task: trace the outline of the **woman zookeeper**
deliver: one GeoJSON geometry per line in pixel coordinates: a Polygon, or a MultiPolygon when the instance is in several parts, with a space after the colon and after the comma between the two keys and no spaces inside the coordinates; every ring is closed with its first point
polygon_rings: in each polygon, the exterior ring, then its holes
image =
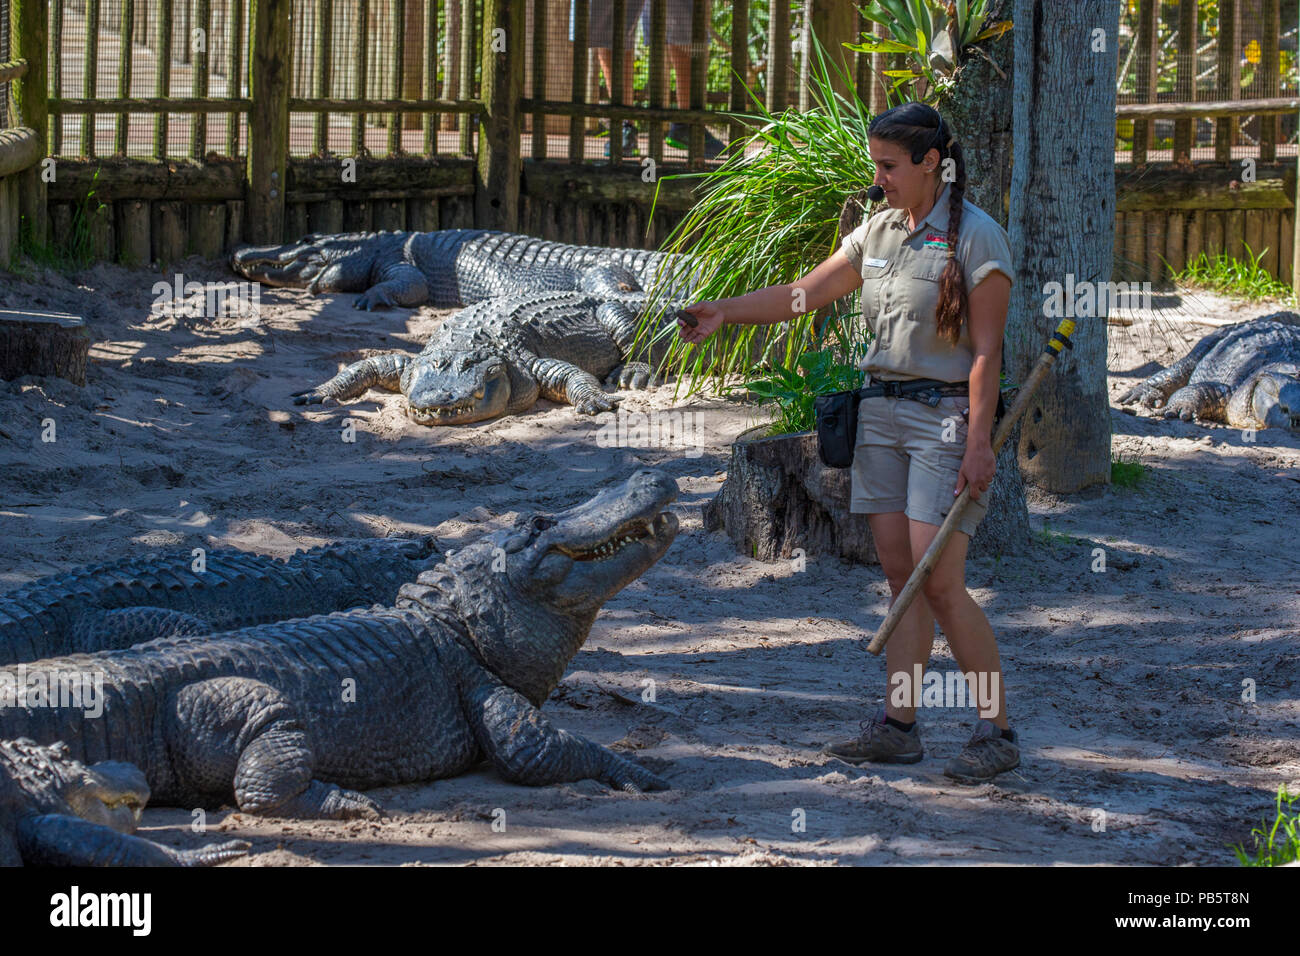
{"type": "Polygon", "coordinates": [[[999,653],[987,618],[965,589],[964,566],[969,540],[987,509],[983,498],[996,472],[991,436],[998,400],[1002,342],[1013,277],[1008,235],[996,221],[963,198],[967,179],[961,148],[938,113],[924,104],[908,103],[879,114],[869,126],[869,151],[888,206],[848,235],[835,253],[796,282],[688,307],[699,323],[693,329],[679,322],[680,337],[699,344],[723,324],[764,325],[792,319],[796,288],[807,311],[815,311],[861,287],[862,310],[875,338],[861,366],[870,378],[861,404],[852,471],[852,512],[866,513],[881,564],[896,599],[965,484],[971,485],[971,502],[932,574],[885,647],[890,684],[885,705],[861,725],[859,736],[826,746],[825,752],[849,762],[915,763],[925,755],[915,715],[921,689],[917,680],[929,660],[937,618],[970,688],[983,688],[979,723],[967,744],[944,768],[948,776],[964,782],[984,781],[1019,765],[1019,747],[1007,719],[999,653]]]}

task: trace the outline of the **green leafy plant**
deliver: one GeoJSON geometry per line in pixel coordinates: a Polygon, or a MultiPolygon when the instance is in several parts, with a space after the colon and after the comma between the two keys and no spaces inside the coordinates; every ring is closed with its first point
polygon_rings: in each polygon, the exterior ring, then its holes
{"type": "Polygon", "coordinates": [[[902,54],[907,67],[881,71],[894,82],[889,90],[891,100],[932,98],[951,84],[953,75],[965,56],[972,52],[982,53],[975,44],[1000,36],[1012,27],[1010,19],[990,23],[991,0],[871,0],[860,8],[863,18],[887,27],[893,39],[865,33],[857,44],[845,44],[846,48],[855,52],[902,54]]]}
{"type": "Polygon", "coordinates": [[[1236,259],[1223,252],[1211,257],[1203,252],[1188,262],[1184,269],[1174,274],[1175,279],[1190,285],[1208,288],[1218,292],[1244,297],[1253,301],[1266,298],[1290,298],[1293,294],[1291,287],[1279,281],[1260,264],[1267,248],[1256,255],[1249,245],[1243,244],[1248,252],[1245,260],[1236,259]]]}
{"type": "Polygon", "coordinates": [[[868,343],[851,339],[838,319],[831,319],[821,337],[824,343],[828,331],[835,339],[818,350],[804,352],[799,356],[794,368],[778,365],[766,372],[730,388],[747,390],[761,405],[774,406],[775,416],[766,434],[777,435],[806,431],[815,427],[814,400],[817,396],[858,387],[862,384],[863,374],[858,365],[868,348],[868,343]]]}
{"type": "Polygon", "coordinates": [[[1276,800],[1276,817],[1271,827],[1266,817],[1262,819],[1260,827],[1251,829],[1253,856],[1240,844],[1231,847],[1242,866],[1276,866],[1300,860],[1300,812],[1296,811],[1295,806],[1300,794],[1290,794],[1284,784],[1279,790],[1276,800]]]}
{"type": "MultiPolygon", "coordinates": [[[[689,255],[695,279],[694,301],[727,298],[798,278],[838,248],[840,215],[845,203],[870,186],[875,172],[866,148],[871,114],[838,64],[829,64],[820,45],[814,44],[815,62],[809,75],[814,103],[807,112],[770,113],[751,89],[756,115],[726,114],[757,127],[715,170],[662,177],[664,179],[700,179],[701,198],[667,238],[664,250],[689,255]],[[838,90],[832,79],[832,70],[843,79],[838,90]]],[[[643,341],[655,331],[671,338],[663,368],[678,376],[679,386],[693,392],[709,384],[720,390],[727,375],[750,376],[770,361],[795,370],[798,357],[815,341],[814,314],[796,315],[787,326],[725,326],[698,347],[681,342],[671,327],[664,330],[661,309],[646,311],[637,337],[643,341]]],[[[673,277],[664,277],[649,291],[656,300],[664,300],[673,277]]],[[[860,340],[863,330],[848,330],[860,340]]]]}

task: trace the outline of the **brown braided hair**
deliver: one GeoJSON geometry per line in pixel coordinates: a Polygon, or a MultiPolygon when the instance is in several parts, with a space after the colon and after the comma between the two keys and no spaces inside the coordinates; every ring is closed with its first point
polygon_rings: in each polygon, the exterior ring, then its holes
{"type": "Polygon", "coordinates": [[[949,184],[949,223],[947,233],[948,259],[940,279],[939,296],[936,313],[938,335],[954,345],[958,342],[962,322],[967,310],[967,293],[962,267],[956,256],[957,240],[960,228],[966,184],[966,170],[962,149],[947,124],[936,110],[923,103],[909,102],[877,114],[868,127],[868,135],[901,146],[910,153],[913,163],[919,165],[931,148],[938,149],[942,160],[950,158],[955,161],[956,179],[949,184]]]}

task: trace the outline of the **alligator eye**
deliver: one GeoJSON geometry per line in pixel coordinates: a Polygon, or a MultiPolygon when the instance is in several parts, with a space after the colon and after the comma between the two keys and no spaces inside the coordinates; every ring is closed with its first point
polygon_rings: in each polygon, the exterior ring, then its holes
{"type": "Polygon", "coordinates": [[[538,515],[532,519],[532,527],[538,531],[544,531],[555,526],[556,522],[548,517],[538,515]]]}

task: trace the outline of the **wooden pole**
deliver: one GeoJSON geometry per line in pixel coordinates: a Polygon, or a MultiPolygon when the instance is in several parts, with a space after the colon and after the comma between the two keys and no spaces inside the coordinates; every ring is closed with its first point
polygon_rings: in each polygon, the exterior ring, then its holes
{"type": "MultiPolygon", "coordinates": [[[[474,0],[464,0],[462,7],[462,31],[460,37],[460,88],[459,99],[466,100],[473,98],[474,80],[474,69],[480,55],[480,44],[476,42],[478,35],[476,28],[476,12],[474,0]]],[[[460,154],[465,157],[472,157],[474,148],[474,128],[473,117],[467,114],[458,115],[460,131],[460,154]]]]}
{"type": "MultiPolygon", "coordinates": [[[[424,66],[424,25],[426,0],[405,0],[405,23],[402,48],[403,53],[401,81],[402,85],[401,97],[405,99],[418,99],[422,96],[424,66]]],[[[421,116],[406,113],[402,118],[402,129],[422,129],[421,116]]]]}
{"type": "Polygon", "coordinates": [[[282,242],[284,238],[284,189],[287,168],[289,119],[288,103],[292,71],[291,28],[291,0],[250,0],[249,88],[252,107],[249,114],[247,227],[250,241],[262,244],[282,242]]]}
{"type": "MultiPolygon", "coordinates": [[[[612,18],[611,29],[611,76],[607,78],[609,86],[609,99],[612,106],[624,105],[623,88],[623,79],[626,57],[623,39],[626,15],[626,0],[610,0],[612,18]]],[[[623,157],[622,135],[621,130],[622,120],[611,115],[609,122],[609,164],[617,167],[621,165],[623,157]]]]}
{"type": "MultiPolygon", "coordinates": [[[[50,10],[50,29],[54,37],[59,38],[54,44],[50,53],[49,70],[50,87],[58,97],[64,94],[62,82],[62,49],[63,23],[63,4],[57,1],[50,10]]],[[[63,123],[61,115],[56,117],[50,129],[50,155],[57,156],[62,153],[63,123]]],[[[11,7],[11,23],[18,23],[18,6],[11,7]]],[[[11,31],[12,42],[17,42],[17,31],[11,31]]],[[[47,92],[43,90],[41,95],[48,96],[47,92]]]]}
{"type": "MultiPolygon", "coordinates": [[[[1176,73],[1176,98],[1181,102],[1191,102],[1196,100],[1196,54],[1198,34],[1198,0],[1179,0],[1178,19],[1178,51],[1176,73]]],[[[1179,119],[1175,123],[1173,158],[1176,162],[1182,157],[1190,158],[1195,140],[1195,121],[1191,119],[1179,119]]]]}
{"type": "MultiPolygon", "coordinates": [[[[134,0],[121,0],[119,27],[119,54],[117,91],[119,97],[129,97],[131,80],[133,58],[134,0]]],[[[124,113],[119,113],[115,122],[114,154],[125,156],[127,149],[127,144],[129,117],[124,113]]]]}
{"type": "MultiPolygon", "coordinates": [[[[332,0],[319,0],[319,10],[316,25],[316,56],[313,87],[318,98],[329,98],[331,94],[332,80],[332,23],[333,17],[332,0]]],[[[312,155],[317,156],[325,156],[329,153],[328,133],[330,113],[322,112],[315,117],[314,126],[312,155]]]]}
{"type": "MultiPolygon", "coordinates": [[[[229,7],[230,34],[227,71],[227,97],[233,99],[242,99],[243,74],[242,70],[243,30],[244,5],[243,0],[232,0],[229,7]]],[[[227,113],[225,153],[232,158],[237,156],[239,150],[240,116],[237,112],[227,113]]]]}
{"type": "MultiPolygon", "coordinates": [[[[649,101],[651,108],[660,109],[665,108],[667,92],[667,59],[666,42],[667,0],[650,0],[650,34],[649,38],[650,56],[648,72],[649,101]]],[[[663,163],[664,133],[662,120],[653,119],[648,122],[649,155],[656,167],[663,163]]]]}
{"type": "MultiPolygon", "coordinates": [[[[1155,98],[1158,63],[1158,23],[1160,4],[1159,0],[1139,0],[1136,63],[1136,96],[1139,103],[1153,102],[1155,98]]],[[[1132,162],[1136,165],[1146,163],[1152,125],[1146,119],[1138,119],[1133,121],[1132,162]]]]}
{"type": "MultiPolygon", "coordinates": [[[[512,0],[483,0],[482,97],[485,109],[480,123],[475,201],[475,227],[515,231],[517,225],[521,169],[519,104],[523,87],[525,12],[523,5],[512,0]]],[[[468,126],[470,114],[463,114],[468,126]]]]}
{"type": "MultiPolygon", "coordinates": [[[[531,78],[532,97],[538,101],[546,99],[547,31],[548,0],[533,0],[532,16],[533,20],[531,78]]],[[[535,160],[545,160],[547,153],[547,141],[545,115],[541,110],[533,112],[532,121],[531,157],[535,160]]]]}
{"type": "MultiPolygon", "coordinates": [[[[1221,101],[1238,99],[1240,90],[1240,72],[1237,60],[1238,52],[1238,15],[1237,0],[1220,0],[1218,10],[1217,83],[1216,98],[1221,101]]],[[[1236,125],[1235,118],[1226,117],[1218,120],[1215,133],[1215,160],[1221,162],[1230,161],[1236,125]]]]}
{"type": "MultiPolygon", "coordinates": [[[[437,45],[438,32],[437,27],[437,0],[425,0],[424,48],[425,68],[423,95],[428,99],[436,99],[438,90],[437,83],[438,66],[437,45]]],[[[425,113],[423,117],[424,142],[423,147],[424,154],[431,157],[437,154],[438,150],[437,138],[440,120],[438,113],[430,111],[425,113]]]]}
{"type": "MultiPolygon", "coordinates": [[[[358,0],[357,9],[357,28],[355,33],[356,85],[356,99],[362,100],[366,99],[369,38],[369,0],[358,0]]],[[[353,115],[351,150],[351,156],[355,158],[365,154],[365,129],[366,115],[363,111],[353,115]]]]}
{"type": "Polygon", "coordinates": [[[1300,150],[1297,150],[1297,172],[1292,199],[1291,219],[1292,223],[1292,287],[1294,293],[1300,301],[1300,150]]]}
{"type": "MultiPolygon", "coordinates": [[[[584,104],[588,101],[586,85],[588,61],[588,19],[589,5],[588,0],[574,0],[573,46],[572,57],[573,62],[571,103],[584,104]]],[[[585,146],[585,119],[580,115],[574,114],[571,120],[569,136],[568,159],[570,163],[580,163],[584,160],[585,146]]]]}
{"type": "MultiPolygon", "coordinates": [[[[730,86],[730,108],[732,112],[751,112],[752,106],[744,89],[750,66],[748,38],[749,30],[749,0],[732,0],[732,30],[730,54],[730,63],[732,71],[730,86]]],[[[740,122],[732,120],[729,125],[729,142],[735,142],[744,136],[745,128],[740,122]]]]}
{"type": "MultiPolygon", "coordinates": [[[[156,44],[157,56],[155,66],[154,89],[154,98],[169,98],[172,30],[172,0],[160,0],[156,25],[156,44]]],[[[153,155],[155,160],[165,160],[168,146],[169,117],[168,113],[160,113],[155,117],[153,155]]]]}
{"type": "MultiPolygon", "coordinates": [[[[402,99],[402,77],[404,62],[404,45],[406,13],[406,0],[389,0],[392,25],[389,48],[389,77],[388,88],[393,99],[402,99]]],[[[387,156],[393,156],[401,153],[401,134],[403,119],[401,113],[393,112],[388,115],[387,144],[387,156]]]]}
{"type": "MultiPolygon", "coordinates": [[[[100,0],[86,0],[85,9],[85,32],[83,64],[83,98],[94,99],[97,94],[96,83],[97,79],[100,0]]],[[[83,116],[80,135],[81,141],[80,154],[85,157],[92,157],[96,155],[95,137],[95,115],[87,113],[83,116]]]]}
{"type": "MultiPolygon", "coordinates": [[[[209,74],[211,31],[211,17],[210,0],[194,0],[193,18],[196,28],[201,30],[202,43],[200,48],[191,50],[193,55],[192,82],[192,95],[196,97],[207,97],[209,88],[209,74]]],[[[189,154],[192,159],[203,159],[207,150],[207,113],[197,112],[191,116],[191,138],[189,154]]],[[[191,46],[193,42],[192,32],[188,40],[191,46]]]]}
{"type": "MultiPolygon", "coordinates": [[[[12,108],[23,124],[34,131],[43,153],[48,141],[47,83],[48,17],[47,0],[10,0],[10,56],[28,61],[25,75],[14,80],[11,86],[12,108]]],[[[40,163],[19,174],[18,201],[19,215],[28,225],[32,242],[38,246],[45,245],[49,238],[47,200],[47,185],[42,178],[40,163]]]]}
{"type": "Polygon", "coordinates": [[[788,94],[790,51],[789,28],[789,0],[770,0],[767,66],[767,110],[775,114],[783,112],[788,104],[788,94]]]}
{"type": "MultiPolygon", "coordinates": [[[[1262,45],[1260,71],[1260,84],[1255,94],[1266,98],[1278,96],[1280,91],[1279,82],[1281,17],[1279,0],[1264,0],[1262,14],[1262,45]]],[[[1275,161],[1280,129],[1280,116],[1261,116],[1259,120],[1260,126],[1260,162],[1275,161]]]]}

